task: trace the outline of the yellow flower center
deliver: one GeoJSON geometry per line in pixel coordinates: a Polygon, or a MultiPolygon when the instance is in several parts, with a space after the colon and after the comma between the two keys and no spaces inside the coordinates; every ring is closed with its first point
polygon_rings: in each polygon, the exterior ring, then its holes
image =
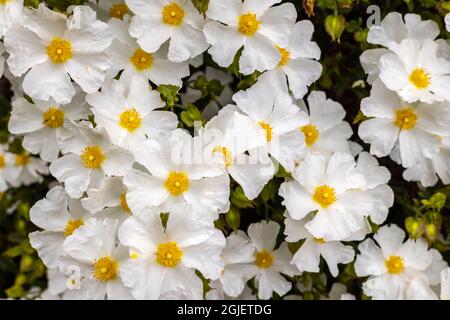
{"type": "Polygon", "coordinates": [[[228,148],[220,146],[216,146],[213,150],[213,153],[219,153],[223,155],[225,163],[225,166],[228,167],[232,165],[233,163],[233,159],[231,151],[228,148]]]}
{"type": "Polygon", "coordinates": [[[135,51],[133,55],[130,59],[131,63],[135,66],[136,70],[140,72],[151,68],[153,64],[154,59],[152,54],[145,51],[139,48],[135,51]]]}
{"type": "Polygon", "coordinates": [[[399,274],[403,272],[404,270],[404,265],[403,258],[399,256],[390,256],[389,259],[386,260],[385,263],[388,273],[393,274],[399,274]]]}
{"type": "Polygon", "coordinates": [[[267,142],[270,142],[272,139],[272,133],[273,127],[267,123],[263,121],[262,121],[258,123],[262,128],[263,129],[264,129],[266,134],[266,138],[267,142]]]}
{"type": "Polygon", "coordinates": [[[290,53],[287,49],[277,46],[276,46],[281,56],[281,58],[278,64],[278,67],[280,67],[284,66],[289,62],[290,58],[290,53]]]}
{"type": "Polygon", "coordinates": [[[12,1],[10,0],[0,0],[0,5],[2,5],[7,4],[5,3],[12,1]]]}
{"type": "Polygon", "coordinates": [[[316,188],[313,196],[312,199],[319,204],[324,208],[326,208],[332,204],[336,201],[335,189],[326,185],[324,185],[316,188]]]}
{"type": "Polygon", "coordinates": [[[95,279],[102,282],[106,282],[112,280],[113,280],[117,277],[118,271],[118,262],[108,256],[104,256],[94,261],[93,270],[92,274],[95,279]]]}
{"type": "Polygon", "coordinates": [[[168,267],[172,267],[170,268],[176,267],[181,260],[183,255],[183,251],[179,248],[176,242],[166,242],[168,243],[163,243],[158,245],[156,256],[156,259],[157,263],[163,266],[168,267]]]}
{"type": "Polygon", "coordinates": [[[319,244],[324,244],[327,242],[322,238],[314,238],[314,241],[319,244]]]}
{"type": "Polygon", "coordinates": [[[242,34],[246,36],[252,36],[259,30],[260,26],[260,21],[257,20],[256,14],[252,13],[247,13],[240,16],[239,15],[238,26],[238,31],[242,34]]]}
{"type": "Polygon", "coordinates": [[[264,269],[270,268],[272,266],[274,258],[272,254],[266,250],[264,248],[263,250],[256,253],[255,256],[255,263],[259,268],[264,269]]]}
{"type": "Polygon", "coordinates": [[[129,132],[133,132],[137,129],[141,127],[142,123],[142,120],[140,114],[135,108],[131,108],[124,111],[120,114],[119,121],[121,127],[129,131],[129,132]]]}
{"type": "Polygon", "coordinates": [[[4,155],[0,155],[0,168],[4,168],[6,165],[6,161],[4,155]]]}
{"type": "Polygon", "coordinates": [[[318,140],[319,136],[319,131],[318,131],[316,126],[311,124],[303,126],[300,130],[303,132],[303,133],[305,137],[305,142],[308,147],[310,147],[318,140]]]}
{"type": "Polygon", "coordinates": [[[30,157],[28,154],[24,153],[20,154],[17,154],[15,158],[15,165],[18,166],[25,166],[29,163],[30,157]]]}
{"type": "Polygon", "coordinates": [[[183,172],[179,172],[173,171],[169,173],[168,177],[164,183],[165,187],[170,194],[174,196],[178,196],[182,194],[188,190],[189,188],[189,180],[187,174],[183,172]]]}
{"type": "Polygon", "coordinates": [[[416,114],[412,109],[408,107],[397,111],[396,116],[395,125],[401,129],[402,130],[409,130],[413,129],[416,125],[417,121],[418,118],[416,114]]]}
{"type": "Polygon", "coordinates": [[[43,113],[43,124],[48,127],[51,128],[58,128],[63,126],[64,122],[64,112],[56,108],[52,107],[47,110],[47,111],[43,113]]]}
{"type": "Polygon", "coordinates": [[[110,15],[112,18],[116,18],[122,20],[125,14],[129,14],[129,9],[127,5],[123,3],[119,3],[113,5],[110,10],[110,15]]]}
{"type": "Polygon", "coordinates": [[[125,213],[129,214],[131,213],[131,209],[129,207],[127,203],[126,197],[126,193],[122,193],[120,197],[121,207],[122,209],[125,213]]]}
{"type": "Polygon", "coordinates": [[[430,73],[426,70],[422,68],[417,68],[412,71],[412,72],[409,77],[409,81],[418,89],[421,90],[425,89],[429,87],[431,83],[431,78],[430,73]]]}
{"type": "Polygon", "coordinates": [[[64,230],[64,234],[66,237],[72,235],[74,231],[80,227],[80,226],[84,225],[84,221],[81,219],[77,219],[79,220],[70,220],[68,221],[64,230]]]}
{"type": "Polygon", "coordinates": [[[58,38],[54,38],[48,46],[47,45],[46,51],[49,58],[53,63],[58,64],[62,64],[66,62],[72,58],[73,56],[72,49],[72,45],[70,41],[65,39],[58,38]]]}
{"type": "Polygon", "coordinates": [[[183,8],[175,2],[171,2],[171,3],[163,7],[162,14],[163,23],[175,26],[179,26],[182,22],[185,14],[183,8]]]}
{"type": "Polygon", "coordinates": [[[83,162],[85,167],[91,169],[96,169],[100,168],[102,164],[105,159],[105,157],[101,149],[98,145],[92,145],[94,146],[89,146],[85,148],[81,155],[81,158],[83,162]]]}

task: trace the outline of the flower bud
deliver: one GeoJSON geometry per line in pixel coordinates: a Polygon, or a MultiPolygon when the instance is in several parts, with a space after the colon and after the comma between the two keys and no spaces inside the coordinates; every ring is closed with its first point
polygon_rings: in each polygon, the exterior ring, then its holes
{"type": "Polygon", "coordinates": [[[225,218],[227,223],[230,228],[234,231],[238,230],[240,225],[240,216],[239,211],[233,208],[232,208],[226,213],[225,218]]]}
{"type": "Polygon", "coordinates": [[[439,234],[439,231],[436,225],[431,223],[426,225],[425,230],[426,238],[431,242],[435,241],[437,238],[439,234]]]}
{"type": "Polygon", "coordinates": [[[331,15],[326,17],[325,22],[325,28],[327,32],[331,37],[333,42],[337,40],[339,43],[339,40],[345,28],[345,23],[346,23],[345,19],[342,15],[336,16],[331,15]]]}
{"type": "Polygon", "coordinates": [[[410,238],[414,239],[418,239],[419,238],[423,235],[424,229],[424,221],[421,219],[416,219],[412,217],[409,217],[405,219],[405,227],[408,233],[410,238]]]}

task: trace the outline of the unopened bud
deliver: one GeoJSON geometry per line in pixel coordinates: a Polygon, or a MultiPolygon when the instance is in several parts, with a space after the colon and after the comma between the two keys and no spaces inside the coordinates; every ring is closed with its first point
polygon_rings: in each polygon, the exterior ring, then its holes
{"type": "Polygon", "coordinates": [[[345,19],[342,15],[336,16],[331,15],[326,17],[325,22],[325,28],[327,32],[331,37],[333,41],[339,41],[340,38],[345,28],[345,23],[346,23],[345,19]]]}
{"type": "Polygon", "coordinates": [[[225,218],[228,225],[231,229],[235,231],[239,229],[240,223],[240,216],[239,211],[233,208],[231,208],[226,214],[225,218]]]}
{"type": "Polygon", "coordinates": [[[439,232],[439,231],[435,224],[427,224],[425,228],[426,234],[427,239],[431,242],[435,241],[437,239],[439,232]]]}
{"type": "Polygon", "coordinates": [[[420,238],[423,234],[424,230],[424,223],[422,219],[416,219],[412,217],[409,217],[405,219],[405,227],[411,239],[416,239],[420,238]]]}

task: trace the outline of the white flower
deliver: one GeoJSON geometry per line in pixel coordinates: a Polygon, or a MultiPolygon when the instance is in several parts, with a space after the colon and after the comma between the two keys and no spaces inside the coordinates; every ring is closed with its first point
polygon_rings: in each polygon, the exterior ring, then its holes
{"type": "MultiPolygon", "coordinates": [[[[187,81],[191,81],[195,83],[200,80],[206,80],[208,83],[208,90],[210,84],[218,81],[217,85],[223,86],[223,89],[220,94],[215,96],[203,110],[202,115],[204,119],[209,120],[218,114],[220,108],[229,104],[232,103],[233,92],[229,85],[233,81],[233,77],[227,73],[209,66],[206,66],[204,73],[200,71],[193,74],[187,81]]],[[[195,102],[203,97],[203,92],[198,89],[187,86],[186,92],[181,94],[181,100],[183,104],[187,104],[195,102]]]]}
{"type": "Polygon", "coordinates": [[[364,114],[371,118],[360,125],[359,136],[366,142],[371,144],[370,152],[377,157],[381,157],[389,155],[396,144],[399,145],[401,160],[404,167],[410,167],[416,165],[426,159],[430,159],[438,152],[440,144],[440,138],[450,135],[450,104],[446,102],[437,102],[432,104],[422,103],[408,103],[404,101],[394,92],[387,89],[381,81],[375,81],[372,88],[370,97],[363,99],[361,109],[364,114]]]}
{"type": "Polygon", "coordinates": [[[138,76],[149,80],[157,85],[165,84],[170,85],[175,85],[180,87],[184,84],[181,79],[189,75],[189,67],[188,62],[176,63],[167,59],[167,46],[163,45],[158,51],[151,53],[142,50],[133,38],[128,34],[128,23],[115,19],[109,20],[109,25],[114,35],[115,39],[108,51],[114,60],[112,65],[107,74],[111,78],[116,77],[119,71],[123,70],[121,76],[125,81],[129,81],[134,76],[138,76]]]}
{"type": "Polygon", "coordinates": [[[345,115],[345,111],[341,104],[330,99],[327,99],[325,93],[320,91],[312,91],[307,99],[309,107],[309,116],[307,120],[299,129],[303,135],[302,157],[297,160],[301,160],[307,153],[317,151],[324,153],[341,152],[350,152],[348,140],[353,133],[349,124],[344,119],[345,115]]]}
{"type": "Polygon", "coordinates": [[[339,273],[338,264],[346,264],[353,261],[355,253],[351,246],[347,246],[338,241],[326,241],[320,238],[316,238],[305,228],[305,224],[311,220],[309,217],[302,220],[294,220],[290,218],[288,212],[285,212],[286,217],[285,222],[286,228],[284,232],[286,236],[286,241],[295,243],[305,238],[305,241],[295,254],[291,263],[295,265],[301,272],[305,271],[318,273],[320,270],[319,266],[320,262],[320,257],[324,258],[333,277],[337,277],[339,273]]]}
{"type": "Polygon", "coordinates": [[[97,91],[105,79],[105,71],[110,65],[110,59],[104,52],[110,45],[112,41],[112,36],[107,24],[96,20],[96,14],[92,9],[86,6],[78,6],[73,8],[73,13],[68,19],[65,15],[52,11],[41,4],[38,9],[27,9],[24,14],[25,18],[19,27],[11,28],[5,36],[4,43],[9,53],[8,64],[12,73],[18,77],[26,73],[23,84],[24,91],[34,99],[45,100],[52,98],[58,103],[68,104],[75,94],[75,89],[71,81],[72,78],[85,92],[90,93],[97,91]]]}
{"type": "Polygon", "coordinates": [[[161,108],[165,105],[157,91],[152,90],[147,81],[139,77],[134,77],[128,81],[122,80],[111,80],[107,81],[100,92],[87,95],[86,99],[89,104],[93,106],[92,111],[95,117],[95,121],[99,128],[103,128],[107,132],[108,136],[113,144],[132,151],[136,148],[140,148],[140,144],[148,138],[152,139],[156,139],[160,134],[169,132],[177,128],[178,122],[177,116],[174,113],[166,111],[155,111],[155,109],[161,108]]]}
{"type": "Polygon", "coordinates": [[[271,155],[290,172],[295,168],[295,161],[301,157],[304,137],[299,128],[308,123],[308,118],[307,114],[301,111],[299,107],[294,104],[292,99],[288,94],[281,91],[272,92],[268,82],[259,82],[245,91],[240,91],[233,96],[233,99],[240,111],[249,116],[252,121],[259,134],[265,142],[264,146],[271,155]]]}
{"type": "Polygon", "coordinates": [[[122,265],[120,272],[123,281],[126,286],[131,288],[131,292],[136,299],[165,299],[172,298],[203,299],[203,284],[199,277],[195,274],[195,270],[199,270],[206,279],[215,280],[219,278],[223,265],[220,255],[225,245],[225,238],[220,231],[195,219],[185,212],[193,209],[189,206],[183,205],[175,205],[169,214],[167,224],[164,229],[161,220],[160,215],[149,212],[145,212],[139,215],[134,215],[126,220],[119,229],[119,239],[122,244],[130,247],[130,260],[122,265]]]}
{"type": "Polygon", "coordinates": [[[416,14],[406,14],[404,17],[404,22],[401,14],[397,12],[391,12],[382,20],[380,25],[375,25],[370,28],[367,39],[368,43],[381,45],[388,48],[395,43],[398,44],[403,40],[407,38],[421,40],[426,40],[428,39],[433,40],[440,35],[439,26],[432,20],[422,20],[421,16],[416,14]]]}
{"type": "Polygon", "coordinates": [[[433,155],[431,159],[426,159],[419,163],[406,169],[403,173],[404,179],[408,181],[419,181],[425,187],[430,187],[436,185],[439,176],[444,185],[450,185],[450,134],[449,136],[441,138],[439,150],[437,154],[433,155]]]}
{"type": "Polygon", "coordinates": [[[20,24],[23,20],[22,11],[23,13],[23,0],[2,0],[0,3],[0,40],[4,36],[9,29],[20,24]]]}
{"type": "Polygon", "coordinates": [[[380,72],[380,78],[389,89],[397,92],[405,101],[410,102],[420,101],[430,103],[437,101],[450,100],[450,61],[438,56],[438,44],[432,40],[428,39],[424,41],[413,39],[406,39],[398,43],[391,43],[391,49],[393,53],[386,54],[381,57],[379,66],[380,72]]]}
{"type": "Polygon", "coordinates": [[[18,154],[6,154],[6,163],[9,164],[8,168],[4,171],[5,177],[8,183],[15,188],[19,187],[23,185],[27,186],[36,183],[42,183],[43,179],[43,175],[47,175],[49,172],[48,164],[46,162],[39,158],[31,156],[26,152],[18,154]]]}
{"type": "Polygon", "coordinates": [[[441,293],[440,298],[443,300],[450,300],[450,268],[448,268],[446,269],[441,271],[441,293]]]}
{"type": "Polygon", "coordinates": [[[251,224],[248,229],[248,235],[256,249],[254,254],[255,284],[258,289],[258,299],[270,299],[275,291],[280,296],[285,295],[291,289],[292,284],[285,279],[282,274],[292,277],[299,274],[295,267],[291,265],[292,255],[288,248],[287,243],[283,242],[277,249],[275,249],[277,237],[281,227],[274,221],[264,221],[251,224]]]}
{"type": "Polygon", "coordinates": [[[267,157],[267,152],[258,152],[257,148],[266,144],[266,137],[259,134],[257,124],[248,117],[237,111],[235,106],[230,105],[220,110],[219,114],[210,120],[205,126],[199,130],[199,136],[195,138],[200,140],[200,144],[204,146],[203,155],[204,160],[208,163],[214,163],[225,169],[233,179],[239,183],[248,199],[253,199],[257,197],[268,181],[272,178],[275,173],[275,166],[269,157],[267,157]]]}
{"type": "Polygon", "coordinates": [[[180,129],[169,136],[161,136],[156,140],[146,140],[140,147],[133,152],[137,162],[143,166],[149,173],[138,170],[131,170],[123,180],[128,189],[126,199],[133,212],[138,213],[149,207],[159,207],[161,212],[170,211],[171,206],[175,203],[189,204],[197,210],[206,213],[212,218],[217,218],[217,213],[227,207],[229,196],[229,177],[221,167],[214,165],[204,164],[200,162],[196,163],[193,157],[195,151],[192,137],[186,132],[180,129]]]}
{"type": "Polygon", "coordinates": [[[79,268],[80,276],[80,288],[75,288],[64,293],[64,299],[88,299],[103,300],[107,298],[110,300],[117,300],[132,299],[131,295],[128,289],[122,283],[119,272],[121,266],[128,258],[128,249],[120,245],[116,247],[116,241],[117,221],[109,219],[100,220],[91,218],[71,236],[64,242],[63,248],[70,258],[63,258],[59,268],[64,272],[68,269],[79,268]]]}
{"type": "Polygon", "coordinates": [[[392,176],[386,167],[379,166],[377,159],[366,152],[361,152],[358,156],[356,169],[364,175],[366,181],[366,185],[364,188],[372,198],[373,203],[373,207],[369,214],[371,221],[379,225],[380,225],[386,220],[389,210],[393,206],[394,200],[394,192],[387,184],[392,176]]]}
{"type": "Polygon", "coordinates": [[[130,170],[133,163],[133,156],[129,153],[121,148],[112,146],[110,142],[102,132],[97,131],[85,126],[79,128],[80,131],[76,141],[67,143],[66,150],[68,153],[55,161],[50,166],[50,172],[59,182],[64,182],[67,193],[74,198],[80,198],[87,189],[91,188],[98,188],[106,177],[104,176],[123,176],[130,170]]]}
{"type": "Polygon", "coordinates": [[[105,216],[112,219],[118,220],[121,222],[127,218],[132,213],[126,201],[126,195],[127,191],[125,186],[123,184],[121,177],[107,177],[99,187],[98,189],[92,189],[87,190],[87,196],[81,200],[82,206],[91,213],[96,214],[100,213],[105,216]]]}
{"type": "Polygon", "coordinates": [[[367,183],[362,173],[356,168],[356,164],[352,156],[346,153],[336,153],[328,157],[319,153],[310,153],[293,174],[295,180],[285,182],[281,185],[279,193],[284,199],[283,203],[294,220],[300,220],[313,211],[317,211],[313,219],[305,224],[306,229],[316,238],[320,238],[327,241],[340,241],[352,236],[352,235],[365,227],[365,218],[373,209],[374,203],[371,195],[366,191],[367,183]]]}
{"type": "Polygon", "coordinates": [[[205,40],[202,30],[204,23],[204,19],[193,5],[190,0],[161,0],[153,1],[131,0],[125,0],[128,6],[135,15],[132,19],[129,32],[137,41],[142,49],[150,53],[157,51],[164,42],[169,41],[168,59],[174,62],[182,62],[195,57],[202,53],[207,49],[208,45],[205,40]]]}
{"type": "Polygon", "coordinates": [[[406,14],[403,21],[402,15],[397,12],[391,12],[382,20],[380,25],[375,25],[371,27],[368,33],[367,41],[372,44],[382,45],[387,48],[377,48],[364,51],[360,58],[361,63],[364,70],[368,75],[368,81],[371,85],[379,74],[379,61],[382,56],[387,53],[393,53],[389,50],[392,44],[398,44],[403,40],[407,38],[423,41],[427,39],[433,40],[439,35],[440,31],[438,26],[433,20],[426,20],[422,21],[421,15],[413,14],[406,14]]]}
{"type": "Polygon", "coordinates": [[[322,71],[322,67],[320,63],[314,60],[320,59],[320,49],[317,44],[310,40],[314,31],[314,25],[308,20],[304,20],[297,23],[294,27],[289,39],[289,43],[284,47],[277,47],[280,53],[281,58],[276,68],[266,72],[259,77],[258,81],[271,81],[273,90],[288,92],[289,87],[296,99],[302,99],[307,92],[309,86],[320,77],[322,71]]]}
{"type": "Polygon", "coordinates": [[[450,13],[448,13],[445,17],[446,28],[448,32],[449,31],[450,33],[450,13]]]}
{"type": "Polygon", "coordinates": [[[210,0],[206,15],[211,20],[206,23],[203,31],[207,40],[212,46],[208,51],[216,63],[222,67],[228,67],[232,62],[238,50],[243,47],[242,55],[239,60],[239,69],[242,74],[251,74],[256,70],[261,72],[276,68],[282,56],[275,46],[283,47],[287,45],[290,33],[297,16],[294,6],[290,2],[271,8],[271,6],[281,2],[281,0],[270,0],[266,1],[250,0],[210,0]]]}
{"type": "Polygon", "coordinates": [[[13,157],[7,150],[8,150],[8,145],[4,144],[0,144],[0,192],[5,192],[8,188],[8,184],[6,179],[7,173],[7,172],[13,164],[14,163],[9,163],[13,157]]]}
{"type": "Polygon", "coordinates": [[[5,59],[4,55],[5,51],[5,48],[2,42],[0,42],[0,78],[4,77],[3,76],[5,64],[5,59]]]}
{"type": "Polygon", "coordinates": [[[83,209],[79,201],[69,197],[62,186],[57,186],[48,191],[46,198],[38,201],[30,210],[30,220],[36,225],[45,230],[33,232],[29,236],[31,245],[36,249],[40,257],[48,268],[54,268],[58,267],[60,257],[65,255],[63,248],[63,244],[66,238],[74,233],[79,227],[83,225],[89,213],[83,209]]]}
{"type": "Polygon", "coordinates": [[[423,281],[427,281],[425,271],[432,265],[433,257],[432,251],[428,249],[426,242],[423,239],[403,241],[405,237],[404,231],[395,225],[381,227],[373,237],[378,244],[378,247],[372,239],[367,239],[358,246],[360,253],[357,257],[355,264],[355,270],[357,275],[361,277],[369,276],[369,278],[363,285],[364,293],[374,299],[406,299],[411,293],[410,282],[420,276],[423,281]]]}
{"type": "Polygon", "coordinates": [[[223,269],[220,275],[219,281],[221,290],[223,290],[223,293],[230,297],[237,297],[242,294],[248,280],[254,276],[254,267],[252,264],[255,258],[254,255],[255,248],[246,234],[243,231],[239,230],[229,235],[226,239],[226,246],[221,255],[224,265],[223,269]]]}
{"type": "Polygon", "coordinates": [[[24,148],[31,153],[40,155],[43,160],[51,162],[57,159],[65,140],[70,138],[77,134],[77,130],[75,122],[79,120],[87,120],[89,112],[84,95],[78,93],[70,103],[66,105],[61,105],[57,103],[52,99],[45,101],[35,100],[33,104],[21,97],[12,102],[12,110],[8,128],[12,134],[20,134],[25,136],[22,144],[24,148]]]}

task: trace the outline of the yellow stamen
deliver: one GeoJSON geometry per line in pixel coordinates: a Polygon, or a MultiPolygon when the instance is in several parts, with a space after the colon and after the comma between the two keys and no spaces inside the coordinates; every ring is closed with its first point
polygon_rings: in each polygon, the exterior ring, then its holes
{"type": "Polygon", "coordinates": [[[252,13],[247,13],[240,16],[239,15],[238,26],[238,31],[242,34],[246,36],[252,36],[259,30],[260,26],[260,22],[261,21],[257,20],[256,14],[252,13]]]}
{"type": "Polygon", "coordinates": [[[85,167],[91,169],[96,169],[100,168],[102,164],[105,159],[105,157],[101,149],[98,145],[92,145],[94,146],[89,146],[85,148],[81,155],[81,158],[85,167]]]}
{"type": "Polygon", "coordinates": [[[270,268],[272,266],[274,258],[272,254],[266,250],[263,249],[263,250],[256,253],[255,256],[255,263],[259,268],[264,269],[270,268]]]}
{"type": "Polygon", "coordinates": [[[126,197],[126,193],[122,193],[120,197],[121,207],[123,211],[124,212],[128,214],[132,213],[131,212],[131,209],[129,207],[127,203],[126,197]]]}
{"type": "Polygon", "coordinates": [[[182,22],[185,14],[184,10],[181,6],[174,2],[171,2],[171,3],[163,7],[162,14],[162,19],[165,24],[174,25],[172,26],[177,26],[181,25],[182,22]]]}
{"type": "Polygon", "coordinates": [[[413,129],[416,125],[417,121],[418,118],[416,114],[411,108],[407,107],[396,112],[396,116],[395,125],[401,129],[401,130],[405,130],[405,131],[413,129]]]}
{"type": "Polygon", "coordinates": [[[145,51],[139,48],[135,51],[133,55],[130,59],[131,63],[135,66],[136,70],[140,72],[150,69],[153,65],[154,59],[152,54],[145,51]]]}
{"type": "Polygon", "coordinates": [[[431,82],[431,78],[430,73],[425,69],[421,68],[417,68],[412,71],[412,72],[409,77],[409,80],[417,89],[422,90],[426,89],[430,86],[431,82]]]}
{"type": "Polygon", "coordinates": [[[30,157],[28,154],[24,153],[20,154],[16,154],[15,161],[15,165],[18,166],[25,166],[29,163],[30,157]]]}
{"type": "Polygon", "coordinates": [[[267,142],[270,142],[272,139],[272,135],[273,127],[267,123],[263,121],[262,121],[258,123],[262,128],[263,129],[264,129],[266,134],[266,138],[267,142]]]}
{"type": "Polygon", "coordinates": [[[386,260],[385,263],[388,273],[393,274],[399,274],[403,272],[404,270],[404,262],[402,257],[398,256],[390,256],[389,259],[386,260]]]}
{"type": "Polygon", "coordinates": [[[188,190],[189,188],[189,181],[188,177],[186,173],[182,172],[171,171],[168,176],[164,184],[166,189],[170,194],[174,196],[178,196],[182,194],[188,190]]]}
{"type": "Polygon", "coordinates": [[[328,207],[336,201],[335,189],[326,185],[324,185],[316,188],[313,196],[312,199],[319,204],[324,208],[328,207]]]}
{"type": "Polygon", "coordinates": [[[311,124],[307,125],[306,125],[299,129],[303,132],[305,138],[305,142],[308,147],[310,147],[318,140],[319,136],[319,132],[316,126],[311,124]]]}
{"type": "Polygon", "coordinates": [[[112,280],[113,280],[117,277],[118,271],[118,262],[108,256],[104,256],[94,261],[93,270],[92,274],[95,279],[102,282],[106,282],[112,280]]]}
{"type": "Polygon", "coordinates": [[[80,227],[80,226],[84,225],[84,221],[81,219],[77,219],[79,220],[69,220],[66,225],[64,232],[64,234],[66,237],[72,235],[74,231],[80,227]]]}
{"type": "Polygon", "coordinates": [[[4,155],[0,155],[0,168],[4,168],[6,165],[6,161],[4,155]]]}
{"type": "Polygon", "coordinates": [[[63,126],[64,122],[64,112],[57,108],[52,107],[47,110],[47,111],[43,113],[43,124],[48,127],[51,128],[58,128],[63,126]]]}
{"type": "Polygon", "coordinates": [[[136,129],[140,128],[142,124],[142,120],[140,114],[135,108],[130,108],[132,109],[127,109],[120,114],[119,119],[120,126],[130,132],[134,132],[136,129]]]}
{"type": "Polygon", "coordinates": [[[158,245],[156,256],[156,259],[157,263],[163,266],[168,267],[172,267],[170,268],[176,267],[181,260],[183,256],[183,252],[178,246],[176,242],[169,242],[167,243],[163,243],[158,245]]]}
{"type": "Polygon", "coordinates": [[[46,51],[49,58],[53,63],[58,64],[62,64],[66,62],[72,58],[73,56],[72,49],[72,45],[70,41],[65,39],[58,38],[54,38],[48,46],[47,45],[46,51]]]}
{"type": "Polygon", "coordinates": [[[278,68],[279,67],[285,66],[289,62],[290,58],[290,53],[287,49],[277,46],[276,46],[281,56],[281,58],[278,64],[278,68]]]}

